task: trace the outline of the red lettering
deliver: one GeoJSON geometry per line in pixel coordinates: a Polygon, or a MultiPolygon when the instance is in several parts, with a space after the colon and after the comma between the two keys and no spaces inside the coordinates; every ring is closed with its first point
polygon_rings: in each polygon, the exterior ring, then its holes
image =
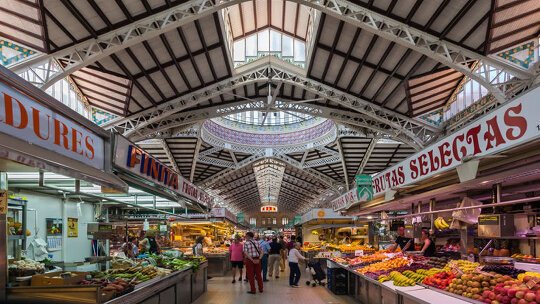
{"type": "Polygon", "coordinates": [[[497,117],[493,117],[493,118],[487,121],[486,120],[487,127],[487,131],[484,135],[484,141],[485,139],[487,143],[486,146],[486,151],[494,147],[493,145],[493,141],[495,141],[495,147],[496,147],[506,142],[503,137],[500,130],[497,119],[497,117]]]}
{"type": "Polygon", "coordinates": [[[428,153],[430,167],[430,171],[433,172],[439,169],[441,164],[440,158],[438,156],[434,156],[433,154],[434,150],[429,150],[428,153]]]}
{"type": "Polygon", "coordinates": [[[23,129],[27,127],[28,123],[28,117],[27,112],[24,106],[21,102],[9,95],[4,93],[5,107],[5,122],[6,124],[19,129],[23,129]],[[20,115],[20,121],[18,126],[15,125],[15,118],[13,108],[13,99],[17,104],[19,109],[20,115]]]}
{"type": "Polygon", "coordinates": [[[427,175],[429,173],[429,169],[427,159],[427,155],[425,154],[421,154],[418,158],[420,171],[420,175],[423,176],[427,175]]]}
{"type": "Polygon", "coordinates": [[[405,178],[404,171],[402,166],[399,166],[398,169],[398,181],[399,185],[403,184],[405,180],[405,178]]]}
{"type": "Polygon", "coordinates": [[[451,156],[450,144],[447,142],[445,142],[439,146],[439,152],[441,160],[441,168],[447,167],[448,166],[452,163],[451,156]]]}
{"type": "Polygon", "coordinates": [[[419,175],[419,171],[416,164],[417,160],[415,159],[414,159],[410,161],[409,165],[411,172],[411,177],[412,179],[416,179],[419,175]]]}
{"type": "Polygon", "coordinates": [[[79,152],[79,147],[82,147],[81,136],[82,138],[82,133],[75,129],[72,129],[72,146],[71,150],[76,153],[81,155],[83,154],[83,150],[81,148],[79,152]]]}
{"type": "Polygon", "coordinates": [[[47,125],[47,135],[48,136],[44,137],[41,135],[40,114],[39,116],[40,112],[36,109],[32,107],[32,112],[33,130],[34,134],[39,138],[43,140],[48,140],[50,136],[50,115],[46,115],[47,119],[47,123],[43,125],[47,125]]]}
{"type": "Polygon", "coordinates": [[[510,127],[506,132],[506,137],[510,140],[516,140],[520,138],[525,134],[527,127],[527,121],[524,117],[520,116],[511,116],[511,112],[515,114],[520,114],[522,109],[522,105],[520,104],[510,108],[505,111],[504,116],[504,121],[506,125],[510,127]],[[517,127],[518,135],[513,135],[517,127]]]}
{"type": "Polygon", "coordinates": [[[55,138],[54,136],[54,144],[59,145],[57,146],[63,145],[65,149],[69,150],[69,144],[67,134],[68,136],[69,131],[68,127],[63,123],[56,119],[54,121],[55,138]]]}
{"type": "Polygon", "coordinates": [[[473,144],[473,155],[479,154],[481,151],[479,143],[479,139],[478,136],[481,129],[481,126],[476,126],[476,127],[469,129],[466,134],[466,140],[468,144],[473,144]]]}
{"type": "Polygon", "coordinates": [[[461,161],[462,158],[466,156],[467,151],[466,147],[462,146],[458,149],[458,141],[459,143],[463,142],[465,136],[462,134],[461,134],[454,137],[452,145],[452,150],[454,158],[458,161],[461,161]],[[461,156],[460,154],[461,151],[461,156]]]}
{"type": "Polygon", "coordinates": [[[378,193],[382,191],[380,185],[380,180],[378,177],[374,179],[375,188],[375,192],[378,193]]]}

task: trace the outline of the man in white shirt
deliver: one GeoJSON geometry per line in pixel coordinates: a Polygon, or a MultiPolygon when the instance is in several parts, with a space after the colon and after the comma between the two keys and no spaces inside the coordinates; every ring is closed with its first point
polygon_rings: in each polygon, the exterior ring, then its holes
{"type": "Polygon", "coordinates": [[[299,251],[301,244],[297,242],[296,242],[293,247],[289,252],[288,260],[290,269],[289,284],[292,287],[299,287],[298,283],[300,279],[301,275],[301,273],[298,263],[299,265],[299,260],[306,260],[306,259],[299,251]]]}

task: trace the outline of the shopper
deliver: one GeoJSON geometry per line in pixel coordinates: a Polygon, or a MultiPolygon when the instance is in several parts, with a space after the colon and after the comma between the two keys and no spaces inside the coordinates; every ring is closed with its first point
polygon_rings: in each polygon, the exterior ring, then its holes
{"type": "Polygon", "coordinates": [[[397,250],[398,246],[400,248],[402,252],[409,250],[409,249],[412,244],[412,239],[410,238],[405,237],[405,227],[400,225],[397,229],[398,236],[395,240],[393,245],[389,250],[393,252],[397,250]]]}
{"type": "Polygon", "coordinates": [[[261,247],[263,253],[261,261],[261,265],[262,271],[263,282],[267,282],[268,263],[270,246],[268,241],[267,238],[263,236],[260,240],[258,240],[259,243],[261,247]]]}
{"type": "Polygon", "coordinates": [[[263,292],[263,283],[261,273],[261,263],[262,249],[259,244],[259,243],[253,240],[254,235],[253,232],[247,232],[245,237],[246,241],[244,243],[243,249],[244,257],[244,261],[246,268],[246,275],[248,279],[250,286],[250,291],[247,292],[251,294],[256,294],[255,282],[255,278],[257,281],[260,294],[263,292]]]}
{"type": "Polygon", "coordinates": [[[141,242],[141,246],[145,253],[156,254],[160,253],[160,247],[155,238],[155,234],[156,234],[154,230],[148,230],[145,235],[145,237],[141,242]]]}
{"type": "MultiPolygon", "coordinates": [[[[129,237],[128,241],[124,243],[121,247],[122,252],[124,253],[127,258],[135,258],[137,254],[135,253],[136,247],[136,246],[134,243],[134,237],[129,237]]],[[[138,249],[137,247],[137,251],[138,253],[138,249]]]]}
{"type": "Polygon", "coordinates": [[[233,278],[232,283],[236,283],[236,269],[238,268],[239,272],[239,276],[238,281],[241,282],[242,280],[242,273],[244,264],[243,261],[244,257],[243,256],[243,245],[240,241],[240,236],[236,235],[232,243],[229,248],[231,265],[232,267],[232,272],[233,278]]]}
{"type": "Polygon", "coordinates": [[[279,237],[279,243],[281,247],[280,252],[280,271],[283,272],[284,272],[285,268],[285,262],[287,258],[287,254],[286,250],[287,248],[287,244],[284,239],[284,237],[285,236],[281,235],[279,237]]]}
{"type": "Polygon", "coordinates": [[[299,261],[302,260],[302,261],[307,259],[300,254],[299,250],[300,248],[300,243],[295,243],[294,246],[289,252],[288,260],[290,269],[289,284],[292,287],[299,287],[298,284],[299,281],[301,276],[301,273],[299,265],[299,261]]]}
{"type": "Polygon", "coordinates": [[[423,244],[421,251],[423,253],[424,257],[433,257],[435,254],[436,248],[434,240],[431,239],[429,231],[426,229],[422,229],[421,236],[421,240],[423,244]]]}
{"type": "Polygon", "coordinates": [[[281,255],[282,247],[282,245],[278,242],[276,237],[274,237],[270,243],[269,246],[270,246],[269,255],[269,277],[273,277],[271,276],[274,275],[276,279],[279,278],[279,267],[281,255]]]}
{"type": "Polygon", "coordinates": [[[287,244],[287,249],[290,254],[290,250],[294,248],[296,242],[296,238],[295,235],[292,235],[289,242],[287,244]]]}
{"type": "Polygon", "coordinates": [[[204,237],[202,236],[198,236],[200,237],[197,237],[195,245],[192,247],[193,255],[197,257],[203,256],[203,247],[204,237]]]}

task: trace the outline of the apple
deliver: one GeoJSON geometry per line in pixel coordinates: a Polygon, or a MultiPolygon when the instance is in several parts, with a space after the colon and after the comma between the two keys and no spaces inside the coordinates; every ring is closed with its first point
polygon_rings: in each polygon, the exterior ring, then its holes
{"type": "Polygon", "coordinates": [[[500,303],[502,300],[503,296],[501,294],[497,294],[495,298],[495,300],[499,301],[500,303]]]}
{"type": "Polygon", "coordinates": [[[527,292],[524,297],[524,299],[530,302],[535,301],[536,299],[536,294],[533,292],[527,292]]]}
{"type": "Polygon", "coordinates": [[[537,291],[535,298],[536,302],[539,303],[540,303],[540,292],[537,291]]]}
{"type": "Polygon", "coordinates": [[[500,304],[500,302],[496,300],[494,300],[490,302],[492,303],[490,304],[500,304]]]}
{"type": "Polygon", "coordinates": [[[496,296],[497,295],[493,292],[490,292],[489,295],[489,299],[494,300],[495,300],[496,296]]]}
{"type": "Polygon", "coordinates": [[[517,304],[518,300],[517,298],[512,298],[510,301],[511,304],[517,304]]]}
{"type": "Polygon", "coordinates": [[[532,277],[530,276],[526,276],[523,278],[523,282],[526,283],[532,279],[532,277]]]}
{"type": "Polygon", "coordinates": [[[528,304],[528,302],[524,299],[519,299],[517,303],[518,304],[528,304]]]}
{"type": "Polygon", "coordinates": [[[519,299],[523,299],[525,295],[525,292],[523,290],[519,290],[515,293],[515,297],[519,299]]]}
{"type": "Polygon", "coordinates": [[[515,287],[511,287],[507,292],[507,293],[510,298],[514,298],[516,297],[517,289],[515,287]]]}
{"type": "Polygon", "coordinates": [[[511,300],[508,296],[503,296],[502,301],[500,301],[504,304],[510,304],[511,300]]]}
{"type": "Polygon", "coordinates": [[[489,297],[490,291],[488,290],[484,290],[482,294],[482,297],[487,298],[489,297]]]}

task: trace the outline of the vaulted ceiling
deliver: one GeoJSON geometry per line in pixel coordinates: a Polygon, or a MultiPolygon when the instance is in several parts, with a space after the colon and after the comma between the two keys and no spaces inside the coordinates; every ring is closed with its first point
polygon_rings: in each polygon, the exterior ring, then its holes
{"type": "MultiPolygon", "coordinates": [[[[140,146],[179,171],[183,176],[219,195],[236,210],[256,210],[261,202],[253,169],[253,162],[259,159],[257,155],[214,146],[200,138],[200,125],[206,119],[225,115],[227,106],[235,106],[248,100],[265,100],[269,89],[278,89],[277,99],[287,102],[306,100],[305,111],[331,119],[337,123],[338,137],[331,144],[275,157],[286,165],[279,198],[281,207],[292,212],[298,212],[334,197],[352,185],[356,173],[374,174],[406,158],[442,133],[441,127],[419,119],[421,115],[441,109],[454,97],[465,77],[462,69],[420,49],[391,39],[344,17],[330,14],[332,1],[323,1],[324,8],[310,2],[274,0],[250,0],[232,4],[200,1],[148,0],[87,0],[0,0],[0,36],[43,53],[44,60],[53,59],[65,70],[90,105],[120,117],[106,126],[138,141],[140,146]],[[270,28],[307,42],[306,69],[291,66],[288,74],[273,70],[276,64],[261,62],[261,67],[233,67],[230,44],[264,28],[270,28]],[[84,57],[84,46],[93,41],[100,41],[95,47],[103,50],[84,57]],[[134,32],[109,40],[102,40],[135,25],[134,32]],[[340,160],[315,165],[314,160],[326,159],[335,153],[340,160]],[[183,117],[172,125],[166,119],[173,114],[183,117]],[[75,49],[82,60],[73,57],[75,49]]],[[[343,5],[404,24],[416,31],[435,36],[483,60],[490,60],[486,56],[538,37],[540,2],[503,0],[483,1],[465,0],[338,1],[343,5]]],[[[23,63],[11,67],[18,72],[32,67],[23,63]]]]}

